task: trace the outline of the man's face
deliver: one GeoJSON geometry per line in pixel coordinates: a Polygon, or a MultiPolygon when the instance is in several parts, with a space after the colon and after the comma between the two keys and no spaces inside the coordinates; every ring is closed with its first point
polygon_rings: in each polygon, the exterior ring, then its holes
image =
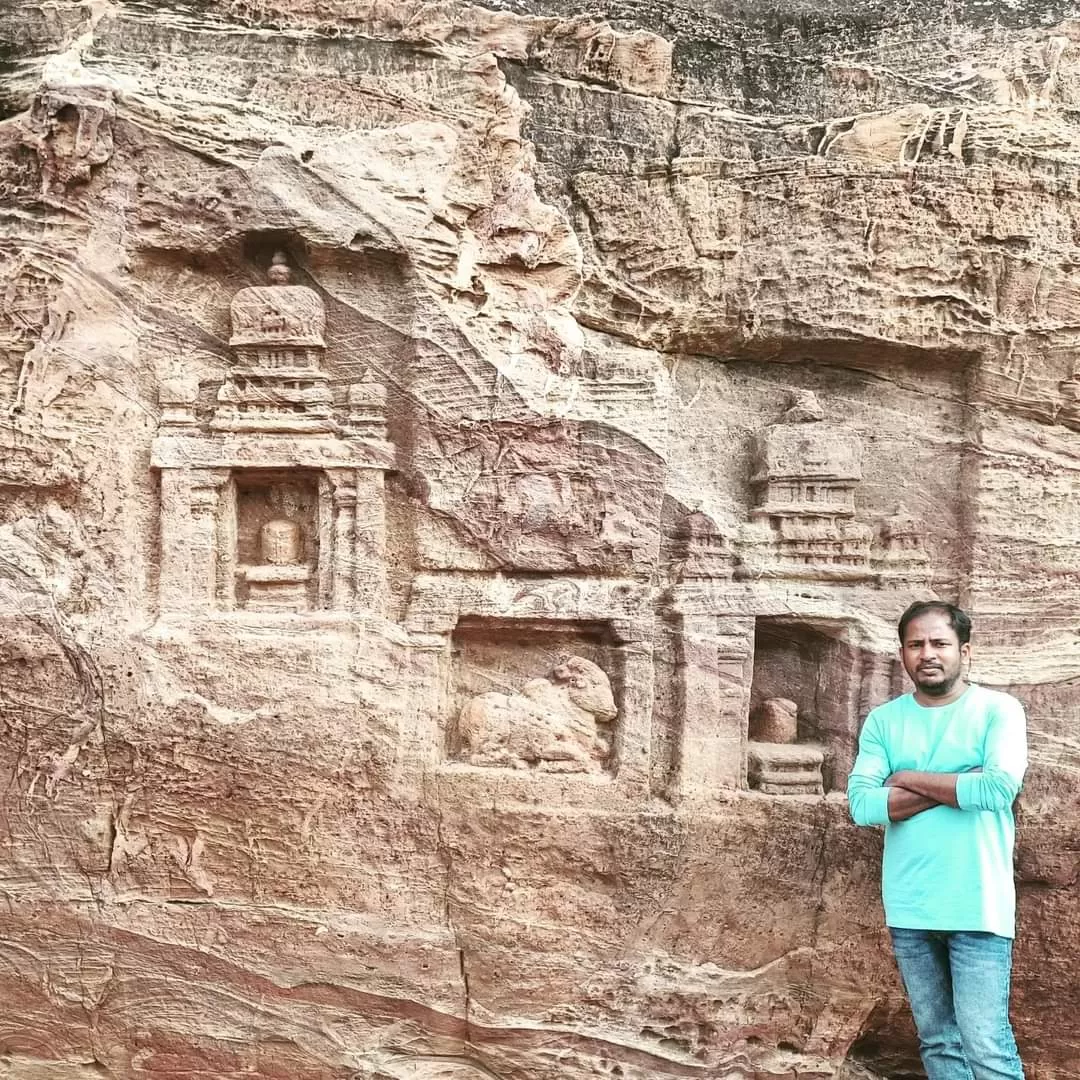
{"type": "Polygon", "coordinates": [[[961,644],[945,613],[931,611],[915,618],[908,624],[901,647],[901,658],[906,672],[921,693],[930,697],[943,697],[951,692],[961,677],[963,663],[969,658],[970,644],[961,644]]]}

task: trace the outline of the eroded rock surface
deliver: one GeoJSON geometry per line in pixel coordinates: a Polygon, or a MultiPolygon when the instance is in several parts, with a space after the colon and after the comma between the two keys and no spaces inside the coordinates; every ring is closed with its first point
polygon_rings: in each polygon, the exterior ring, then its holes
{"type": "Polygon", "coordinates": [[[878,904],[879,836],[850,825],[842,793],[865,711],[903,687],[893,647],[895,617],[915,597],[957,599],[975,615],[977,680],[1013,689],[1028,705],[1033,764],[1022,805],[1015,1024],[1033,1080],[1077,1076],[1080,937],[1076,709],[1080,676],[1080,274],[1080,23],[1052,5],[908,2],[663,5],[634,0],[494,5],[308,0],[14,2],[0,10],[0,778],[0,1077],[519,1080],[894,1077],[918,1066],[878,904]]]}

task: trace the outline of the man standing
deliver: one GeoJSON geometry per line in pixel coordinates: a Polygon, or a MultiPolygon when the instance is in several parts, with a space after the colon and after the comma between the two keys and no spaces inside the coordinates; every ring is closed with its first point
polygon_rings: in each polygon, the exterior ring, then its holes
{"type": "Polygon", "coordinates": [[[1009,992],[1015,916],[1013,801],[1020,790],[1027,762],[1024,707],[1013,696],[967,683],[964,675],[970,652],[971,619],[952,604],[930,601],[910,605],[899,621],[900,656],[916,690],[871,711],[861,731],[858,755],[847,783],[850,812],[857,825],[885,825],[882,889],[887,924],[920,1039],[920,1053],[929,1080],[1024,1080],[1009,1018],[1009,992]]]}

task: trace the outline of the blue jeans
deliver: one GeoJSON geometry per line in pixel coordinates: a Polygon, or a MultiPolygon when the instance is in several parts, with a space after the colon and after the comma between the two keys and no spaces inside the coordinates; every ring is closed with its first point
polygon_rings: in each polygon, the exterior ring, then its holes
{"type": "Polygon", "coordinates": [[[920,1041],[920,1053],[929,1080],[1025,1080],[1009,1019],[1012,940],[984,932],[948,932],[890,928],[897,963],[908,995],[920,1041]]]}

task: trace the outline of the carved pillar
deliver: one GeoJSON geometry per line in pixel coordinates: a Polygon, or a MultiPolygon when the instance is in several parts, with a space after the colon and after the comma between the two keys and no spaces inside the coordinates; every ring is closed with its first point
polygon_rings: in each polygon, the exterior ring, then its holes
{"type": "Polygon", "coordinates": [[[163,610],[182,610],[190,607],[192,554],[189,542],[191,531],[190,473],[186,469],[163,469],[161,473],[160,556],[160,604],[163,610]]]}
{"type": "Polygon", "coordinates": [[[617,649],[621,671],[622,692],[619,713],[614,729],[615,743],[614,763],[618,787],[625,793],[643,797],[648,793],[650,781],[651,720],[654,697],[654,665],[652,641],[653,631],[651,620],[622,618],[611,620],[611,628],[618,643],[617,649]]]}
{"type": "Polygon", "coordinates": [[[386,581],[386,532],[383,470],[378,468],[327,469],[331,489],[332,523],[325,538],[326,549],[332,552],[329,581],[330,607],[336,610],[352,610],[381,614],[384,609],[386,581]]]}
{"type": "MultiPolygon", "coordinates": [[[[329,606],[335,610],[344,611],[353,610],[355,597],[353,564],[354,560],[356,503],[356,472],[350,469],[328,469],[331,488],[332,510],[330,517],[331,525],[327,535],[322,536],[323,550],[331,553],[328,578],[329,606]]],[[[320,573],[320,591],[322,591],[325,574],[320,573]]]]}
{"type": "Polygon", "coordinates": [[[457,719],[450,711],[451,647],[450,633],[411,633],[401,680],[413,691],[406,696],[407,708],[401,719],[399,752],[403,762],[426,769],[441,763],[447,757],[448,725],[457,719]]]}
{"type": "Polygon", "coordinates": [[[197,610],[206,610],[214,608],[217,589],[218,537],[218,507],[220,490],[231,474],[229,469],[203,469],[190,471],[189,505],[190,512],[187,542],[190,554],[190,605],[197,610]]]}
{"type": "Polygon", "coordinates": [[[753,655],[753,621],[725,618],[705,613],[687,613],[682,616],[679,655],[682,687],[683,723],[675,788],[678,798],[685,800],[707,800],[723,789],[746,787],[746,742],[753,655]]]}
{"type": "Polygon", "coordinates": [[[238,559],[237,544],[237,491],[230,472],[221,487],[216,510],[215,531],[216,565],[215,569],[216,585],[216,606],[221,610],[235,610],[237,603],[237,585],[236,580],[238,559]]]}
{"type": "Polygon", "coordinates": [[[858,686],[852,729],[832,739],[833,788],[844,788],[858,749],[858,736],[867,715],[872,709],[884,703],[902,691],[897,675],[899,661],[892,655],[862,651],[859,659],[858,686]]]}
{"type": "Polygon", "coordinates": [[[377,468],[365,468],[355,471],[355,543],[353,554],[355,607],[360,610],[382,615],[385,610],[386,584],[386,520],[384,470],[377,468]]]}

